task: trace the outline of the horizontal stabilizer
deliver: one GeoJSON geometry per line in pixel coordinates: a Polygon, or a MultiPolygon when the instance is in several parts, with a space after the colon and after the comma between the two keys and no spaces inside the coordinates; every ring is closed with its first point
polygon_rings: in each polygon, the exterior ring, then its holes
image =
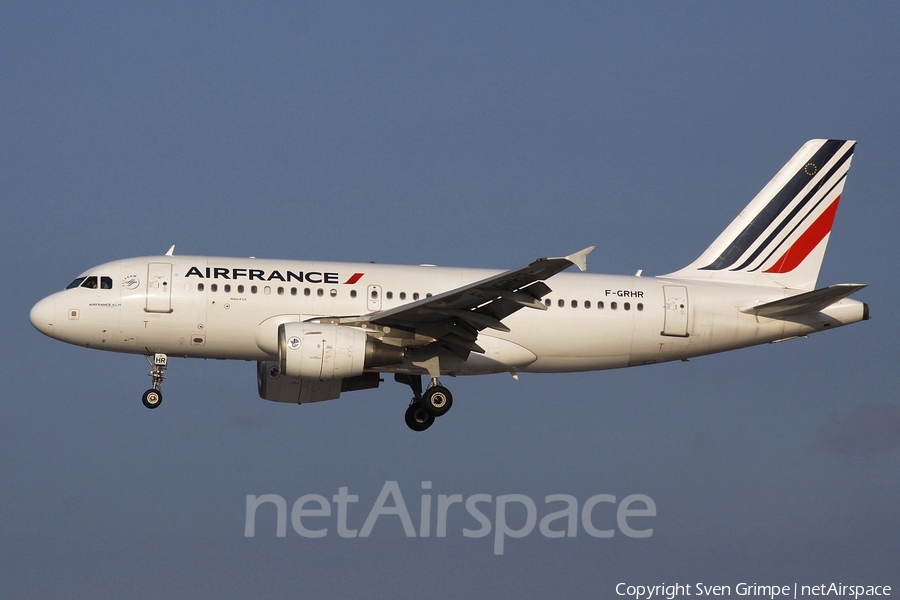
{"type": "Polygon", "coordinates": [[[864,288],[867,284],[838,284],[800,294],[748,308],[742,309],[741,312],[772,318],[814,313],[822,310],[864,288]]]}

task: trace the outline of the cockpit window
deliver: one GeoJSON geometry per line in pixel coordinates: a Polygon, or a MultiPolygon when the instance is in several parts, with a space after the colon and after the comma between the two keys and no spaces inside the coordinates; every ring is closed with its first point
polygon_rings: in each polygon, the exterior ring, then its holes
{"type": "Polygon", "coordinates": [[[76,279],[65,288],[70,289],[81,287],[91,289],[113,289],[113,281],[111,277],[105,276],[90,276],[86,277],[80,277],[76,279]]]}
{"type": "Polygon", "coordinates": [[[70,289],[81,287],[91,289],[113,289],[113,281],[111,277],[105,276],[89,276],[87,277],[80,277],[76,279],[65,288],[70,289]]]}

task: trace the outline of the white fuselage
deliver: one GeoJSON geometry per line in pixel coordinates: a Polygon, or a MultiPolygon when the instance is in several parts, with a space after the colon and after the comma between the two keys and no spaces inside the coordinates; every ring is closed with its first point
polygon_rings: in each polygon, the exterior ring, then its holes
{"type": "MultiPolygon", "coordinates": [[[[48,296],[32,309],[32,322],[43,332],[59,340],[96,349],[149,355],[156,353],[185,357],[267,361],[278,359],[278,326],[286,322],[359,315],[390,309],[494,275],[498,270],[168,255],[121,260],[100,265],[83,275],[112,280],[107,289],[76,287],[48,296]]],[[[548,310],[521,309],[503,320],[510,332],[487,329],[478,334],[478,343],[486,352],[470,354],[466,360],[448,356],[441,360],[441,373],[462,375],[498,372],[563,372],[608,369],[682,359],[799,336],[863,320],[864,303],[845,298],[819,312],[790,319],[767,319],[741,310],[790,295],[785,289],[665,278],[575,273],[560,273],[547,282],[553,290],[542,299],[548,310]]],[[[423,373],[411,360],[381,370],[393,372],[423,373]]]]}

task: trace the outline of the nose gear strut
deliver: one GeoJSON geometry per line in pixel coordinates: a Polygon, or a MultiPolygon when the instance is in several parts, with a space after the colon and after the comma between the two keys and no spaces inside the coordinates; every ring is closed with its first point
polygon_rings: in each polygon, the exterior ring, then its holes
{"type": "Polygon", "coordinates": [[[147,374],[152,378],[152,387],[143,394],[142,401],[145,407],[152,409],[158,407],[162,400],[162,394],[160,390],[161,383],[166,377],[165,372],[167,365],[167,355],[159,353],[155,353],[152,359],[149,355],[145,357],[153,369],[147,374]]]}

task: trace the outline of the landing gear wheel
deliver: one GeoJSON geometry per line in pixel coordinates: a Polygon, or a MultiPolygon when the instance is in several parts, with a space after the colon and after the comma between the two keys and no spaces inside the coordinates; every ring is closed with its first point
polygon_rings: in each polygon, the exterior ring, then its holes
{"type": "Polygon", "coordinates": [[[406,411],[405,416],[405,420],[408,427],[414,431],[423,431],[430,427],[434,421],[434,416],[427,412],[421,403],[412,403],[406,411]]]}
{"type": "Polygon", "coordinates": [[[452,396],[450,392],[447,388],[438,385],[430,387],[425,393],[422,399],[422,405],[425,411],[435,417],[443,416],[452,406],[452,396]]]}
{"type": "Polygon", "coordinates": [[[149,389],[143,394],[142,401],[145,407],[149,409],[153,409],[158,407],[162,400],[162,395],[160,391],[155,389],[149,389]]]}

